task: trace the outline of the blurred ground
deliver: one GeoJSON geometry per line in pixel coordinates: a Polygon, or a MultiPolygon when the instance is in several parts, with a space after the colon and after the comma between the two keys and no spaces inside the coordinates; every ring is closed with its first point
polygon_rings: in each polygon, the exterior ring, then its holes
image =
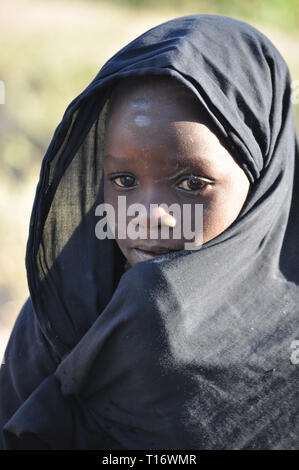
{"type": "MultiPolygon", "coordinates": [[[[67,106],[91,81],[105,61],[131,40],[151,27],[169,19],[189,13],[214,13],[219,2],[214,2],[213,11],[209,11],[209,3],[199,1],[193,4],[186,2],[179,8],[177,3],[162,9],[163,1],[159,2],[151,9],[122,4],[121,2],[107,3],[101,1],[1,0],[0,9],[0,78],[5,84],[5,104],[0,104],[0,354],[1,358],[15,318],[28,295],[24,258],[28,232],[29,220],[42,157],[67,106]]],[[[265,21],[266,13],[261,23],[258,17],[249,21],[268,36],[278,48],[289,65],[293,79],[299,79],[298,43],[299,33],[294,27],[281,29],[265,21]]],[[[294,108],[298,125],[299,123],[299,104],[294,108]]],[[[222,2],[221,14],[226,14],[225,2],[222,2]]],[[[247,19],[237,15],[241,19],[247,19]]]]}

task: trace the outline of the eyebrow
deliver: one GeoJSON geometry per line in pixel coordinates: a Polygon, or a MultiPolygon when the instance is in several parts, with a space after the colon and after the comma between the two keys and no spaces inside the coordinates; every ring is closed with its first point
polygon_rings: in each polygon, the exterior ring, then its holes
{"type": "MultiPolygon", "coordinates": [[[[177,167],[184,168],[194,168],[197,166],[195,162],[197,161],[199,163],[203,165],[211,163],[210,162],[208,158],[204,156],[198,157],[194,156],[189,164],[188,163],[186,167],[186,157],[183,155],[178,155],[176,159],[177,167]]],[[[125,161],[129,161],[130,157],[128,156],[124,157],[118,156],[114,156],[110,154],[105,154],[104,156],[104,160],[109,159],[121,162],[125,160],[125,161]]]]}
{"type": "MultiPolygon", "coordinates": [[[[206,160],[205,158],[200,169],[198,165],[190,163],[189,165],[186,165],[186,160],[182,155],[176,159],[178,171],[173,174],[169,176],[164,176],[160,179],[171,181],[176,179],[180,176],[188,173],[195,176],[200,176],[195,174],[199,172],[201,177],[214,182],[214,178],[206,174],[208,172],[204,168],[206,160]]],[[[124,158],[107,154],[103,158],[108,158],[113,160],[117,162],[123,162],[124,158]]],[[[130,158],[126,159],[127,162],[130,158]]]]}
{"type": "MultiPolygon", "coordinates": [[[[190,171],[190,166],[186,166],[186,162],[182,159],[184,158],[180,158],[177,160],[179,168],[181,169],[177,172],[176,172],[175,176],[178,176],[185,171],[190,171]]],[[[125,159],[125,158],[111,155],[110,154],[106,154],[105,156],[104,154],[104,159],[108,158],[117,162],[123,162],[125,159]]],[[[130,159],[126,157],[126,159],[126,161],[130,159]]]]}

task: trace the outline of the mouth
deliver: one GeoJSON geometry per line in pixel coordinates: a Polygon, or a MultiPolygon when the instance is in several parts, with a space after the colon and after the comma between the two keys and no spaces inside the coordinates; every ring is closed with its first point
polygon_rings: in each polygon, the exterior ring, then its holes
{"type": "Polygon", "coordinates": [[[138,247],[132,248],[132,251],[135,258],[140,261],[143,261],[155,258],[156,257],[161,256],[170,252],[174,251],[176,251],[165,247],[154,246],[152,247],[144,248],[138,247]]]}

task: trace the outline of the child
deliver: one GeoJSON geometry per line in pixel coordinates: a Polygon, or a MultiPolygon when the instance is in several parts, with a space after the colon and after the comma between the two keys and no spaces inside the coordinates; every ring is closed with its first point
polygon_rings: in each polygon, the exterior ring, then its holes
{"type": "Polygon", "coordinates": [[[16,321],[1,368],[0,411],[4,449],[298,449],[298,368],[295,349],[299,335],[297,306],[299,301],[298,278],[298,142],[292,114],[290,78],[286,64],[270,41],[250,25],[227,17],[212,15],[196,15],[174,19],[143,34],[109,60],[86,90],[70,104],[44,158],[31,219],[26,258],[30,296],[16,321]],[[100,237],[104,203],[115,219],[106,218],[113,236],[100,237]],[[186,220],[183,209],[189,206],[193,248],[186,250],[186,220]],[[203,207],[202,234],[196,231],[197,207],[203,207]],[[121,196],[125,196],[127,212],[120,206],[121,196]],[[134,232],[143,229],[143,237],[134,238],[134,232]],[[145,209],[140,217],[134,203],[145,209]],[[168,238],[162,238],[163,227],[168,229],[168,238]],[[181,229],[181,237],[174,237],[176,227],[181,229]],[[158,237],[151,236],[150,228],[156,228],[158,237]]]}
{"type": "MultiPolygon", "coordinates": [[[[195,214],[194,204],[203,204],[205,209],[203,232],[199,240],[205,243],[224,231],[237,217],[246,199],[249,188],[249,181],[243,170],[217,138],[211,127],[210,119],[204,109],[186,87],[166,76],[155,76],[129,78],[118,85],[109,104],[107,120],[104,168],[104,182],[105,202],[112,205],[115,211],[115,218],[118,219],[118,197],[125,194],[127,205],[142,204],[147,215],[141,223],[143,227],[148,229],[152,220],[150,206],[163,203],[169,207],[176,203],[179,207],[190,205],[190,213],[195,214]],[[128,167],[130,172],[125,172],[128,167]]],[[[186,221],[180,216],[180,232],[183,237],[166,241],[151,241],[149,230],[145,230],[144,237],[147,241],[116,237],[118,244],[123,254],[131,265],[167,252],[184,249],[186,241],[184,235],[186,221]]],[[[171,219],[167,218],[166,225],[171,225],[171,219]]]]}

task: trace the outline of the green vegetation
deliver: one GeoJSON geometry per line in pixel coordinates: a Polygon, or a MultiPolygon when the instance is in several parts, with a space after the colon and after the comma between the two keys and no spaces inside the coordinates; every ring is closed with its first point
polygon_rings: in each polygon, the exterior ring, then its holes
{"type": "MultiPolygon", "coordinates": [[[[149,10],[156,9],[166,9],[170,7],[175,9],[179,12],[198,13],[209,13],[222,14],[228,16],[239,17],[249,21],[256,21],[257,19],[261,22],[288,29],[298,29],[299,23],[299,4],[298,0],[252,0],[248,2],[240,0],[148,0],[116,0],[114,3],[131,6],[140,10],[145,9],[149,10]]],[[[92,0],[100,3],[102,0],[92,0]]]]}

